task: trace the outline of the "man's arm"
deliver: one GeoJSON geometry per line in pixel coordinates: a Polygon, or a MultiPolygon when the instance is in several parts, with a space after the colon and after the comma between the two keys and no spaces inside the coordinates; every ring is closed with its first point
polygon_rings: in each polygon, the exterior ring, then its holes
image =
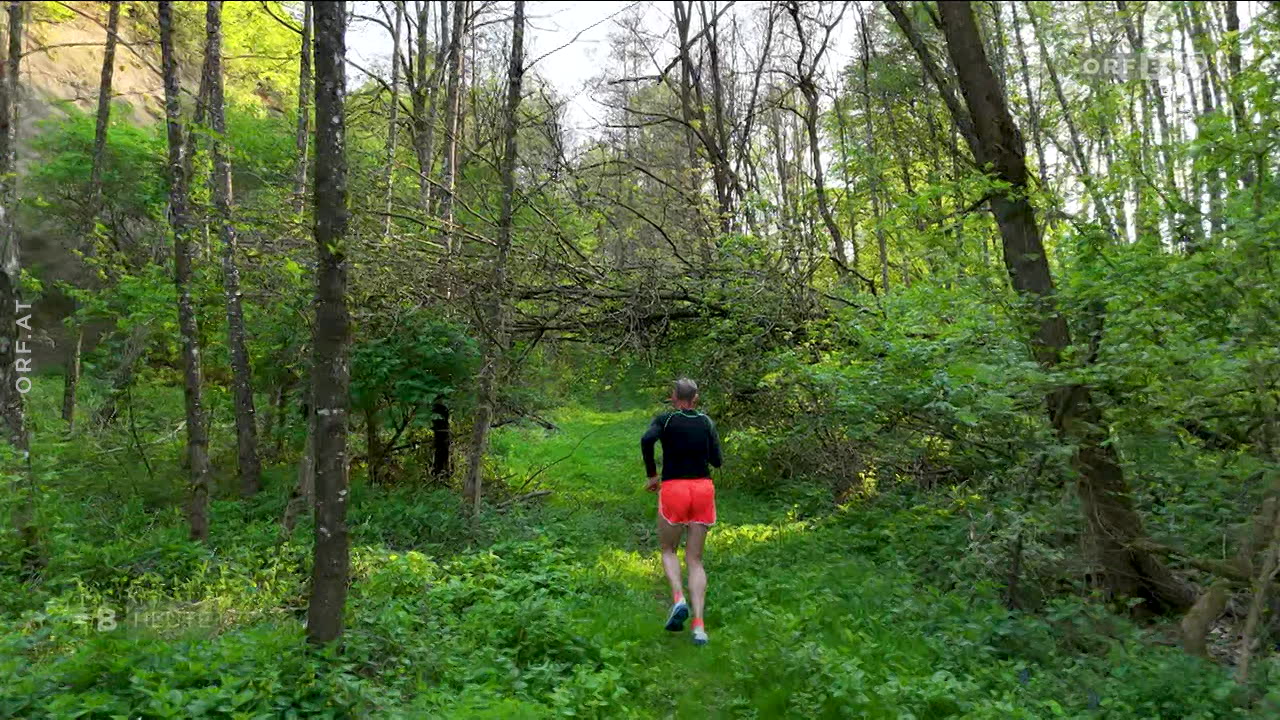
{"type": "Polygon", "coordinates": [[[646,470],[646,476],[651,478],[657,476],[657,468],[654,453],[654,446],[660,436],[663,428],[659,422],[660,415],[653,420],[641,439],[641,448],[646,470]]]}
{"type": "Polygon", "coordinates": [[[720,468],[722,464],[722,451],[716,427],[713,421],[708,416],[707,418],[710,434],[710,444],[708,461],[711,466],[716,468],[720,468]]]}

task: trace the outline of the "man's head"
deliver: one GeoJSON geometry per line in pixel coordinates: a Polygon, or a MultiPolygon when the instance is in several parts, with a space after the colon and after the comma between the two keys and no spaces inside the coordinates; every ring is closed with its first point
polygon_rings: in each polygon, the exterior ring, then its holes
{"type": "Polygon", "coordinates": [[[677,409],[692,409],[696,404],[698,397],[698,388],[696,383],[692,380],[688,378],[680,378],[673,383],[671,402],[677,409]]]}

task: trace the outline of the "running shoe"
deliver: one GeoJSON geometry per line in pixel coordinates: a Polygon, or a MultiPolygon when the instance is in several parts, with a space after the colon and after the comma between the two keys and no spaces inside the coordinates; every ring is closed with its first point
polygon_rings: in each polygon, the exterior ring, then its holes
{"type": "Polygon", "coordinates": [[[673,605],[671,609],[665,625],[665,629],[672,632],[678,632],[683,630],[684,624],[689,615],[689,608],[686,602],[682,600],[673,605]]]}

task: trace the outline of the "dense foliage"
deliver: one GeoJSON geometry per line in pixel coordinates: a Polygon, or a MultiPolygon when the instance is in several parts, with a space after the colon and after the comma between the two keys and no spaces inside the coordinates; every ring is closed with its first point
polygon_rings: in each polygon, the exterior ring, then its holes
{"type": "MultiPolygon", "coordinates": [[[[398,35],[399,58],[349,59],[345,122],[349,230],[342,245],[351,323],[347,417],[351,578],[342,643],[316,648],[303,641],[316,523],[297,509],[315,498],[316,401],[318,248],[317,187],[312,89],[309,3],[227,3],[223,15],[226,132],[216,133],[194,83],[205,50],[207,3],[177,3],[174,21],[190,160],[193,339],[178,326],[171,148],[164,123],[132,123],[118,100],[110,122],[61,102],[19,144],[18,235],[62,244],[58,261],[25,267],[24,301],[62,309],[24,417],[33,435],[30,469],[7,445],[0,566],[0,716],[715,717],[1270,717],[1280,712],[1276,564],[1280,554],[1280,16],[1274,4],[1232,3],[966,3],[1019,147],[1027,175],[975,164],[977,103],[961,86],[956,16],[929,3],[677,3],[616,13],[593,94],[602,122],[584,133],[535,42],[513,105],[510,3],[351,2],[350,34],[398,35]],[[696,377],[728,451],[719,486],[722,522],[709,540],[711,646],[700,654],[656,635],[662,604],[651,498],[642,493],[636,439],[676,376],[696,377]],[[1101,455],[1115,460],[1107,497],[1142,522],[1124,529],[1125,551],[1167,570],[1201,614],[1116,590],[1091,496],[1101,455]],[[182,396],[188,342],[199,347],[213,486],[208,542],[188,538],[190,395],[182,396]],[[237,379],[252,383],[263,490],[245,493],[237,379]],[[1031,252],[1011,244],[997,203],[1028,201],[1037,235],[1031,252]],[[249,376],[238,377],[228,296],[242,295],[249,376]],[[1090,58],[1147,57],[1151,73],[1100,73],[1090,58]],[[219,212],[216,148],[228,149],[232,213],[219,212]],[[1072,341],[1047,358],[1040,329],[1060,318],[1072,341]],[[459,500],[469,463],[485,478],[480,506],[459,500]],[[1049,286],[1028,294],[1015,268],[1043,263],[1049,286]],[[58,417],[69,385],[75,425],[58,417]]],[[[101,3],[43,3],[26,18],[31,38],[102,25],[101,3]]],[[[126,2],[122,21],[131,39],[157,32],[150,4],[126,2]]],[[[133,50],[158,67],[157,49],[133,50]]]]}

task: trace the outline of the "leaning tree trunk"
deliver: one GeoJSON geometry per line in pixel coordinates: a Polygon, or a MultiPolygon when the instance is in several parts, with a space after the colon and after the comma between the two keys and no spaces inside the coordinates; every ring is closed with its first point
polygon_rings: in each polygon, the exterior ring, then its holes
{"type": "MultiPolygon", "coordinates": [[[[1024,143],[988,63],[969,2],[940,4],[939,8],[946,45],[957,73],[960,89],[968,108],[967,139],[980,166],[989,168],[1006,189],[991,196],[990,204],[1003,238],[1005,263],[1013,288],[1028,301],[1034,313],[1032,346],[1039,363],[1053,368],[1071,343],[1066,321],[1057,309],[1049,266],[1034,211],[1028,199],[1024,143]]],[[[1099,429],[1103,419],[1087,388],[1078,386],[1055,391],[1047,398],[1050,417],[1058,433],[1078,446],[1073,462],[1078,474],[1077,487],[1092,544],[1102,567],[1105,586],[1115,597],[1135,597],[1150,601],[1154,610],[1186,610],[1194,603],[1194,595],[1151,552],[1135,547],[1146,536],[1115,452],[1099,429]]],[[[899,7],[894,19],[904,18],[899,7]]]]}
{"type": "Polygon", "coordinates": [[[184,371],[184,391],[187,427],[187,455],[190,475],[188,515],[192,539],[207,540],[209,532],[208,508],[210,489],[210,475],[206,421],[202,400],[200,351],[196,312],[192,294],[192,251],[190,239],[191,222],[188,193],[189,176],[181,122],[180,89],[176,53],[173,36],[172,0],[164,0],[157,5],[164,81],[169,183],[169,221],[173,233],[178,320],[184,371]]]}
{"type": "Polygon", "coordinates": [[[348,494],[348,460],[347,449],[350,321],[347,300],[348,263],[346,241],[348,221],[347,168],[345,153],[345,48],[346,18],[344,2],[326,2],[315,5],[316,111],[317,115],[315,185],[316,303],[312,374],[315,421],[315,552],[307,622],[307,638],[313,644],[327,643],[341,635],[349,572],[349,542],[346,521],[348,494]]]}
{"type": "MultiPolygon", "coordinates": [[[[102,207],[102,168],[110,116],[115,54],[121,4],[121,0],[111,0],[106,31],[95,122],[95,129],[90,178],[90,205],[86,213],[85,232],[90,231],[96,221],[102,207]]],[[[69,431],[73,430],[77,398],[76,394],[81,372],[81,353],[83,341],[83,326],[76,321],[74,329],[74,342],[69,346],[64,371],[64,388],[61,415],[69,431]]]]}
{"type": "Polygon", "coordinates": [[[213,172],[210,179],[216,221],[222,243],[225,299],[237,436],[238,464],[241,494],[248,497],[256,494],[260,488],[261,468],[258,451],[256,420],[252,383],[252,373],[247,346],[237,254],[238,240],[232,217],[232,172],[226,144],[226,126],[224,109],[221,52],[222,34],[221,23],[222,1],[211,0],[206,5],[207,57],[206,66],[209,73],[209,117],[213,135],[211,145],[213,172]]]}
{"type": "Polygon", "coordinates": [[[493,261],[490,294],[485,320],[492,333],[486,358],[479,377],[479,405],[477,412],[465,486],[465,490],[475,512],[479,511],[482,494],[482,461],[487,447],[496,394],[496,383],[507,346],[506,315],[505,309],[508,259],[512,242],[515,193],[515,172],[517,160],[517,125],[524,69],[523,65],[525,4],[523,0],[515,1],[504,127],[504,151],[501,168],[502,191],[496,255],[493,261]]]}

